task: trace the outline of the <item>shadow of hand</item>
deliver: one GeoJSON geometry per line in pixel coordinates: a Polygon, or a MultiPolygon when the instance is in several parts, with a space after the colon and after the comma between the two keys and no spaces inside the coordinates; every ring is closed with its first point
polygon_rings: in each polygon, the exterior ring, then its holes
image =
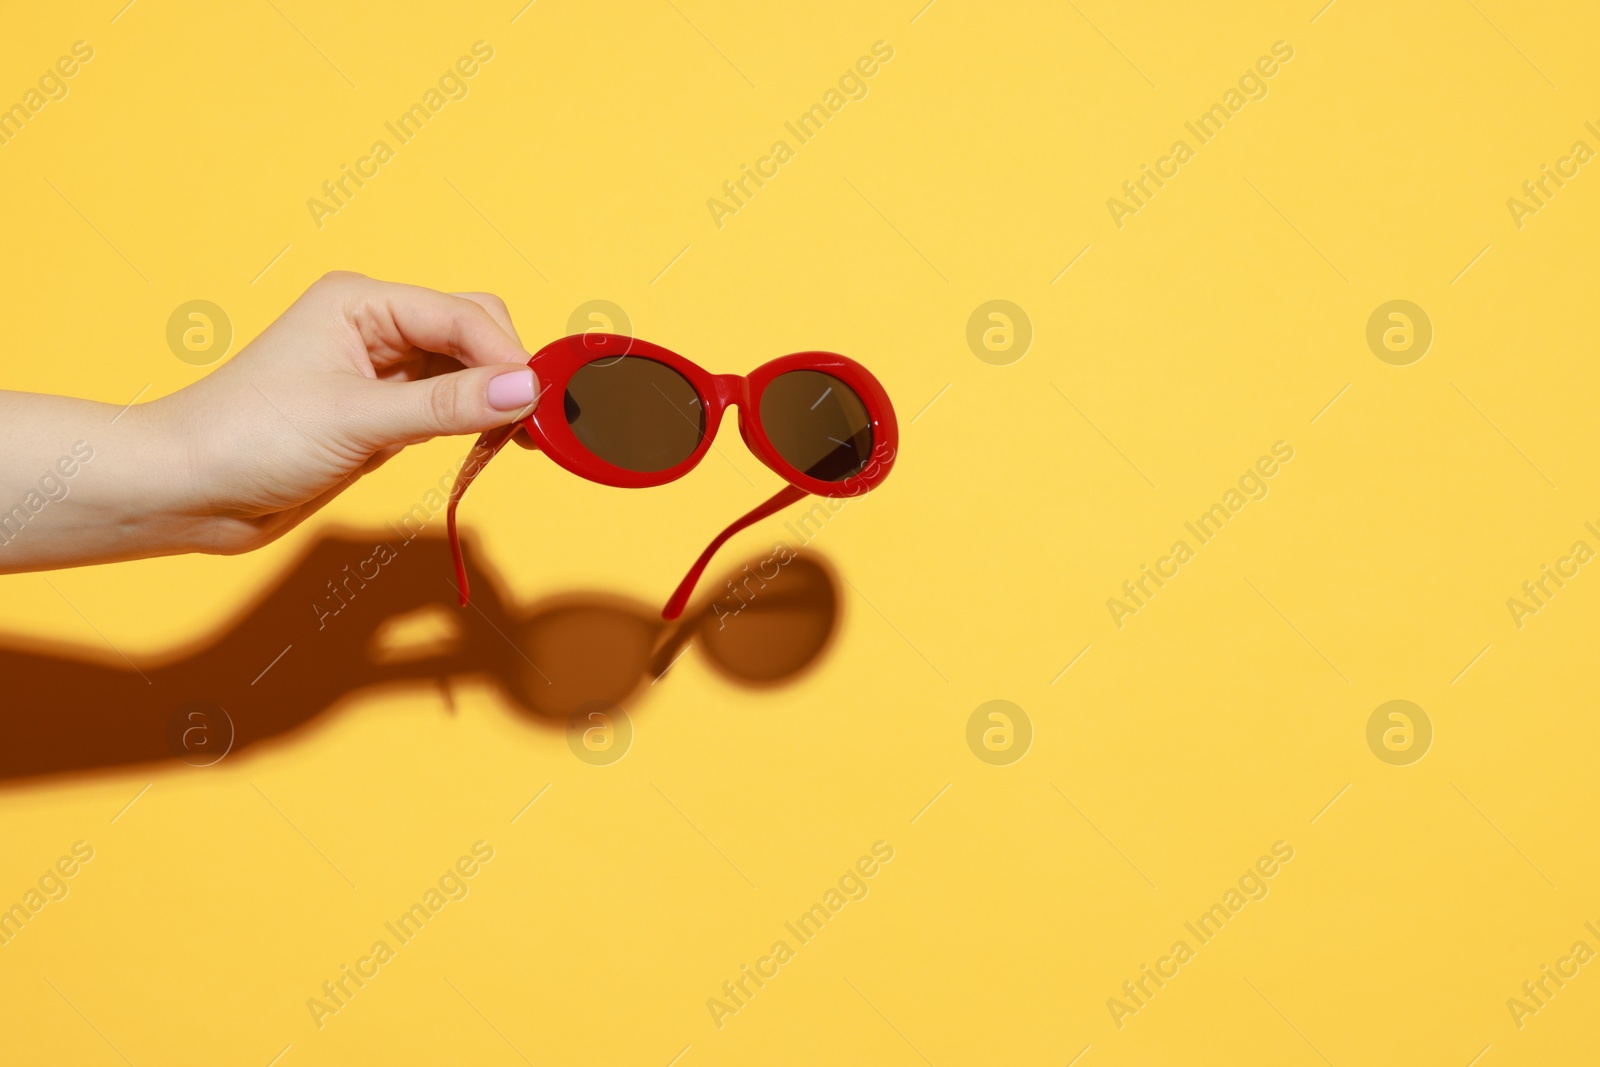
{"type": "Polygon", "coordinates": [[[457,609],[448,544],[442,536],[422,534],[403,542],[386,530],[334,530],[324,535],[217,637],[170,651],[139,667],[92,649],[0,634],[0,676],[9,683],[0,699],[7,735],[0,749],[0,781],[112,771],[119,766],[183,760],[195,767],[292,738],[353,693],[376,686],[440,685],[447,698],[451,682],[477,676],[494,680],[513,705],[535,720],[560,725],[591,700],[624,704],[670,667],[695,642],[718,672],[738,683],[763,687],[791,681],[821,657],[837,628],[838,586],[830,568],[814,553],[753,560],[727,582],[727,592],[668,624],[645,602],[600,592],[573,592],[519,608],[469,540],[463,544],[475,588],[471,606],[457,609]]]}

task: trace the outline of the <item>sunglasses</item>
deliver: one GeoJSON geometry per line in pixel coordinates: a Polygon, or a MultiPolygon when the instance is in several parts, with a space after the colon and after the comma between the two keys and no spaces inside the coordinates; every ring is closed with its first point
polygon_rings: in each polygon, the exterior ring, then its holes
{"type": "Polygon", "coordinates": [[[447,526],[462,606],[469,602],[469,587],[456,526],[457,505],[482,467],[522,429],[533,445],[570,473],[611,487],[644,488],[668,483],[690,472],[709,451],[727,407],[737,405],[740,434],[754,455],[789,484],[723,530],[697,559],[662,610],[664,619],[679,618],[714,553],[734,534],[810,494],[851,498],[878,486],[888,475],[898,450],[897,422],[886,390],[863,366],[841,355],[818,351],[790,354],[764,364],[748,375],[714,375],[668,349],[632,337],[593,332],[562,338],[543,347],[529,361],[542,388],[533,411],[523,420],[483,433],[457,478],[448,505],[447,526]]]}

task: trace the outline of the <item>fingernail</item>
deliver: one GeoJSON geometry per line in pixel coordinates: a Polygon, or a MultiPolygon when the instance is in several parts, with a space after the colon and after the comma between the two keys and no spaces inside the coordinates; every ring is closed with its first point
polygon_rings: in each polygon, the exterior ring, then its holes
{"type": "Polygon", "coordinates": [[[536,384],[533,371],[528,367],[515,372],[499,375],[490,380],[487,387],[487,400],[494,409],[502,411],[517,411],[533,403],[536,395],[536,384]]]}

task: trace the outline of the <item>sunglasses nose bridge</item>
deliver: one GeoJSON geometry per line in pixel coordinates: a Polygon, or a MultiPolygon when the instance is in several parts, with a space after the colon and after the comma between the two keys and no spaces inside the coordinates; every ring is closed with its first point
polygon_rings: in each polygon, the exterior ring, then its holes
{"type": "Polygon", "coordinates": [[[748,397],[747,381],[743,376],[734,374],[721,374],[712,376],[714,398],[720,406],[735,405],[743,408],[748,397]]]}

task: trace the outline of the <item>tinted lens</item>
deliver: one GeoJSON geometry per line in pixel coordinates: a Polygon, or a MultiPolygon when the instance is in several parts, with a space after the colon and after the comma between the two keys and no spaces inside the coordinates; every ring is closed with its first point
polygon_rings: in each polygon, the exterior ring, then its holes
{"type": "Polygon", "coordinates": [[[580,367],[570,378],[563,401],[566,419],[580,443],[600,459],[630,471],[649,473],[668,469],[687,459],[699,447],[707,421],[694,385],[676,371],[659,361],[630,356],[598,360],[580,367]]]}
{"type": "Polygon", "coordinates": [[[866,407],[857,394],[836,377],[819,371],[799,370],[779,375],[764,389],[760,401],[760,424],[781,457],[806,474],[822,481],[841,481],[864,468],[872,449],[872,432],[866,407]]]}

